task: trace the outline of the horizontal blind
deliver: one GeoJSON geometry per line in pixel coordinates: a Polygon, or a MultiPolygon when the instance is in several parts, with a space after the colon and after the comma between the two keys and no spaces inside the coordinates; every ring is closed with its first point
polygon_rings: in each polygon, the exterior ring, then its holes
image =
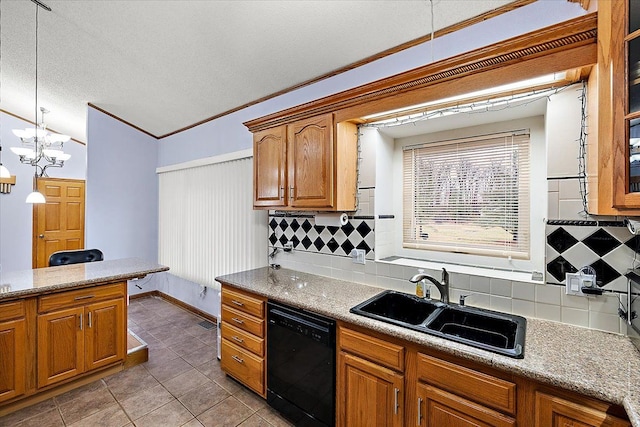
{"type": "Polygon", "coordinates": [[[487,135],[470,138],[406,147],[403,152],[403,246],[409,248],[528,259],[530,238],[529,223],[529,195],[530,169],[529,136],[528,131],[487,135]]]}
{"type": "Polygon", "coordinates": [[[265,266],[267,261],[267,211],[253,211],[252,204],[252,190],[253,180],[252,157],[197,167],[159,173],[159,262],[170,267],[170,273],[199,284],[216,286],[215,277],[243,270],[265,266]]]}

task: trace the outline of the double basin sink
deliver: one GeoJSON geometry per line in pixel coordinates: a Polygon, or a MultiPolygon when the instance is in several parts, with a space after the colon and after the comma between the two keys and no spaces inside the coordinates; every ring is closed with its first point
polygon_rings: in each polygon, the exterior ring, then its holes
{"type": "Polygon", "coordinates": [[[350,309],[352,313],[382,321],[476,347],[514,358],[524,358],[526,319],[520,316],[454,304],[446,304],[420,298],[416,296],[395,291],[387,290],[365,301],[350,309]]]}

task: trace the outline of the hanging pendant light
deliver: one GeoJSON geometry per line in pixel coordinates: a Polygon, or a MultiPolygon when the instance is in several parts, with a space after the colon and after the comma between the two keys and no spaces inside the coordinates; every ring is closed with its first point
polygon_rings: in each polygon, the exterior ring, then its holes
{"type": "MultiPolygon", "coordinates": [[[[36,140],[36,150],[37,148],[37,137],[39,130],[37,117],[38,109],[38,13],[40,6],[40,2],[36,2],[35,29],[35,116],[34,114],[35,121],[34,136],[36,140]]],[[[33,163],[34,169],[33,191],[26,197],[26,203],[33,204],[39,204],[46,203],[44,195],[37,191],[38,167],[37,162],[33,163]]]]}

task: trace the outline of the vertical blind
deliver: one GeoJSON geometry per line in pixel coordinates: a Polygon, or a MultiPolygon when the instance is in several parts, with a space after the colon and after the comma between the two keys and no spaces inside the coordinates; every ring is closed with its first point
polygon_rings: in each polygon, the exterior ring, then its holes
{"type": "Polygon", "coordinates": [[[197,167],[159,173],[159,262],[170,267],[170,273],[199,284],[217,287],[216,276],[267,265],[267,212],[252,210],[252,190],[253,180],[252,157],[197,167]]]}
{"type": "Polygon", "coordinates": [[[403,151],[403,247],[409,248],[528,259],[530,236],[529,224],[530,176],[529,131],[517,131],[406,147],[403,151]]]}

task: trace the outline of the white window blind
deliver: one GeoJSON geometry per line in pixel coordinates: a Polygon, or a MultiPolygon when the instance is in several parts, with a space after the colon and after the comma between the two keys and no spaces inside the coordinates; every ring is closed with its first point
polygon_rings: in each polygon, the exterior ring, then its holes
{"type": "Polygon", "coordinates": [[[530,236],[529,223],[530,162],[529,131],[519,131],[404,147],[403,153],[403,247],[408,248],[529,259],[530,236]]]}

